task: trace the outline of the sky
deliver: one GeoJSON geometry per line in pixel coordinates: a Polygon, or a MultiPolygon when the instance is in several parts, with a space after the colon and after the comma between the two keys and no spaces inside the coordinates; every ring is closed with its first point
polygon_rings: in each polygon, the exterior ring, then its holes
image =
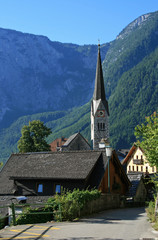
{"type": "Polygon", "coordinates": [[[50,40],[65,43],[73,43],[81,45],[88,44],[98,44],[98,38],[101,44],[114,40],[119,33],[131,22],[140,16],[147,13],[158,11],[158,0],[0,0],[0,27],[38,35],[42,35],[47,36],[50,40]]]}

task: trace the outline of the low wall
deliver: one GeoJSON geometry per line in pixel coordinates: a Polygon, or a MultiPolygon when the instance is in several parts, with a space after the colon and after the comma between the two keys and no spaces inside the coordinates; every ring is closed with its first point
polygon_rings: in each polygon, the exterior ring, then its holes
{"type": "Polygon", "coordinates": [[[121,207],[120,196],[119,194],[102,194],[101,197],[95,200],[93,200],[90,202],[88,202],[83,210],[81,210],[80,215],[81,216],[88,215],[94,213],[95,213],[106,210],[106,209],[119,208],[121,207]]]}

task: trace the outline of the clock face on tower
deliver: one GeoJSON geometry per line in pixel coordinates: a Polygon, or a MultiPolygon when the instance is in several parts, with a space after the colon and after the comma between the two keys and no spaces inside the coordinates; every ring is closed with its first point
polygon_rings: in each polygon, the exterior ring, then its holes
{"type": "Polygon", "coordinates": [[[97,117],[105,117],[105,110],[97,110],[97,117]]]}

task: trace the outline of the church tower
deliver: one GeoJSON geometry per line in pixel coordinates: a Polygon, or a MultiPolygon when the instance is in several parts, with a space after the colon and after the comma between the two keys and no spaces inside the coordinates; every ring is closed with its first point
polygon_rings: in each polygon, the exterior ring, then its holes
{"type": "Polygon", "coordinates": [[[91,100],[91,139],[93,142],[93,148],[94,150],[98,150],[99,148],[99,144],[102,138],[103,139],[109,139],[109,122],[108,120],[109,116],[108,103],[106,99],[105,92],[103,75],[102,70],[101,60],[100,51],[100,44],[98,44],[98,56],[96,69],[95,86],[92,102],[91,100]]]}

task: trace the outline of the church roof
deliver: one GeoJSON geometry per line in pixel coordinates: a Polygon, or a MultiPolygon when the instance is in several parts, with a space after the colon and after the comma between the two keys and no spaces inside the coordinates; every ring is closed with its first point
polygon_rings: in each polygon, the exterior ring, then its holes
{"type": "Polygon", "coordinates": [[[106,109],[108,114],[109,114],[108,106],[108,102],[107,102],[105,94],[104,81],[102,69],[101,59],[100,50],[100,45],[98,45],[98,54],[96,70],[95,85],[93,97],[93,100],[97,100],[101,99],[106,109]]]}

